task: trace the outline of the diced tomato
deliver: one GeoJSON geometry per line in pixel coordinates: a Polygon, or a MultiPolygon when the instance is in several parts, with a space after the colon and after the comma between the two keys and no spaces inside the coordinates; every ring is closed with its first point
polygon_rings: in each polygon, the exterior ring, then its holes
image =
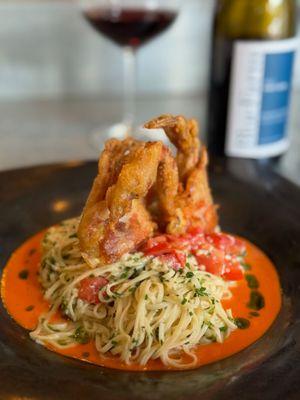
{"type": "Polygon", "coordinates": [[[190,244],[188,238],[187,239],[185,235],[169,235],[168,233],[167,238],[168,242],[171,247],[175,249],[182,250],[187,250],[190,248],[190,244]]]}
{"type": "Polygon", "coordinates": [[[244,242],[242,240],[235,238],[235,243],[233,247],[233,252],[237,255],[243,255],[241,254],[246,253],[246,246],[244,242]]]}
{"type": "Polygon", "coordinates": [[[230,235],[222,233],[211,233],[205,235],[207,241],[217,248],[225,251],[228,253],[238,255],[242,253],[245,249],[243,242],[237,239],[230,235]]]}
{"type": "Polygon", "coordinates": [[[206,271],[211,273],[215,275],[222,276],[224,279],[234,281],[241,280],[243,277],[243,271],[240,265],[237,261],[230,261],[217,257],[213,254],[209,255],[200,255],[196,256],[197,261],[200,266],[204,266],[206,271]]]}
{"type": "Polygon", "coordinates": [[[167,242],[162,242],[150,248],[145,249],[144,252],[147,255],[151,255],[158,256],[169,252],[173,250],[167,242]]]}
{"type": "Polygon", "coordinates": [[[225,265],[222,259],[217,257],[215,254],[211,254],[207,255],[203,254],[198,254],[200,255],[195,255],[197,261],[199,265],[199,267],[204,266],[206,271],[215,275],[222,276],[225,270],[225,265]]]}
{"type": "Polygon", "coordinates": [[[204,235],[202,233],[201,235],[193,236],[190,240],[191,251],[192,250],[194,250],[200,248],[206,244],[206,240],[204,235]]]}
{"type": "Polygon", "coordinates": [[[205,242],[205,238],[203,232],[195,229],[196,230],[192,233],[187,233],[183,235],[175,236],[177,235],[168,235],[168,238],[169,242],[174,248],[188,251],[191,250],[198,248],[205,242]]]}
{"type": "Polygon", "coordinates": [[[221,233],[211,233],[204,236],[206,236],[206,240],[217,248],[223,250],[229,250],[234,243],[235,243],[235,239],[232,236],[221,233]]]}
{"type": "Polygon", "coordinates": [[[158,245],[158,244],[167,242],[167,235],[162,235],[158,236],[148,239],[144,247],[147,249],[149,249],[158,245]]]}
{"type": "Polygon", "coordinates": [[[203,233],[203,229],[198,227],[192,227],[188,230],[188,234],[192,235],[193,236],[202,235],[203,233]]]}
{"type": "Polygon", "coordinates": [[[182,267],[184,267],[186,262],[186,254],[178,251],[175,251],[174,254],[181,266],[182,267]]]}
{"type": "Polygon", "coordinates": [[[201,247],[206,241],[206,239],[202,229],[201,228],[193,227],[194,228],[190,228],[187,234],[185,235],[188,240],[189,240],[190,246],[191,249],[194,250],[201,247]]]}
{"type": "Polygon", "coordinates": [[[98,296],[98,293],[101,288],[105,286],[108,282],[107,278],[101,277],[87,277],[80,282],[78,297],[83,300],[86,301],[91,304],[96,304],[100,303],[98,296]]]}
{"type": "Polygon", "coordinates": [[[185,264],[186,261],[186,257],[184,253],[176,252],[178,251],[174,251],[171,253],[164,254],[159,256],[159,258],[161,261],[166,263],[170,265],[171,267],[172,268],[177,271],[182,268],[185,264]]]}
{"type": "Polygon", "coordinates": [[[225,279],[233,281],[241,280],[243,277],[243,273],[242,268],[238,262],[232,262],[232,261],[226,263],[225,271],[222,275],[225,279]]]}
{"type": "Polygon", "coordinates": [[[159,257],[161,261],[168,263],[173,269],[177,270],[181,268],[185,265],[186,259],[186,255],[178,250],[180,249],[172,243],[173,237],[172,235],[163,235],[165,236],[160,236],[149,239],[143,249],[144,255],[150,255],[159,257]],[[176,247],[176,250],[173,248],[176,247]]]}
{"type": "Polygon", "coordinates": [[[203,232],[197,228],[193,228],[192,232],[181,235],[172,235],[168,234],[155,237],[148,240],[142,250],[145,253],[149,254],[156,255],[167,248],[179,250],[186,250],[188,251],[193,249],[198,248],[205,242],[205,238],[203,232]]]}
{"type": "Polygon", "coordinates": [[[202,229],[196,228],[192,228],[186,234],[180,235],[162,235],[149,239],[143,249],[144,254],[158,257],[169,264],[176,270],[183,268],[186,262],[186,254],[182,251],[190,252],[195,256],[200,267],[209,272],[229,280],[238,280],[243,278],[243,272],[240,265],[235,257],[241,254],[245,250],[245,246],[242,241],[237,239],[230,235],[223,233],[214,233],[204,234],[202,229]]]}

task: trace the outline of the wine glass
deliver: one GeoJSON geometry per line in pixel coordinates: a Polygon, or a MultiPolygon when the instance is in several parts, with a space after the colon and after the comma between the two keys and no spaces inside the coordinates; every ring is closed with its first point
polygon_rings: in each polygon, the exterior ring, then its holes
{"type": "Polygon", "coordinates": [[[94,132],[93,139],[97,146],[101,146],[104,140],[110,137],[114,137],[123,138],[133,133],[135,126],[135,99],[136,59],[136,51],[147,42],[168,28],[175,21],[179,8],[179,0],[80,0],[79,4],[84,17],[97,32],[101,33],[116,44],[122,47],[124,56],[124,102],[123,121],[108,127],[103,127],[94,132]]]}

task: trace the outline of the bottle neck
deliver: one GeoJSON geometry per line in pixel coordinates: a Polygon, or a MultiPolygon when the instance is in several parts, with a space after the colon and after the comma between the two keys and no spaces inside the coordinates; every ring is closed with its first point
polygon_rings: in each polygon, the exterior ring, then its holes
{"type": "Polygon", "coordinates": [[[296,9],[295,0],[219,0],[217,4],[215,18],[215,35],[225,37],[229,39],[259,39],[274,40],[290,38],[296,36],[296,9]]]}

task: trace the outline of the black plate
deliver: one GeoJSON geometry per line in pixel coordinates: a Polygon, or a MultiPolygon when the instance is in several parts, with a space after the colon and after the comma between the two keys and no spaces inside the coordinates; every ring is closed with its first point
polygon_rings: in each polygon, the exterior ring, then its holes
{"type": "MultiPolygon", "coordinates": [[[[227,359],[193,371],[133,373],[106,369],[66,358],[50,352],[30,340],[27,332],[12,321],[0,303],[0,399],[20,398],[33,399],[90,399],[129,400],[220,399],[299,399],[300,363],[300,290],[300,190],[271,171],[251,161],[226,161],[218,160],[212,163],[211,180],[216,201],[220,204],[221,222],[223,229],[245,236],[262,248],[274,261],[280,274],[284,299],[283,307],[278,318],[266,335],[247,349],[227,359]]],[[[11,252],[29,236],[43,228],[66,218],[79,214],[96,171],[96,162],[45,166],[0,173],[0,242],[0,260],[2,269],[11,252]],[[55,203],[62,200],[67,208],[58,212],[55,203]]]]}

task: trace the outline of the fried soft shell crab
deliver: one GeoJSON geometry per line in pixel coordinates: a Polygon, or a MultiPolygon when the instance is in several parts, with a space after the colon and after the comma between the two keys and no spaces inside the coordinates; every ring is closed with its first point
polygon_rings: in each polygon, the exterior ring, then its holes
{"type": "Polygon", "coordinates": [[[146,240],[159,232],[179,235],[187,232],[193,228],[199,228],[206,232],[214,231],[218,223],[218,219],[215,206],[211,195],[206,171],[208,160],[206,149],[202,146],[198,137],[198,124],[194,119],[189,120],[182,116],[162,115],[144,124],[145,128],[152,129],[162,128],[177,150],[176,158],[171,152],[161,141],[144,142],[131,138],[127,138],[123,140],[112,139],[107,142],[98,162],[98,174],[94,182],[82,214],[78,230],[78,235],[82,253],[89,259],[96,259],[104,264],[118,261],[123,254],[134,251],[146,240]]]}

